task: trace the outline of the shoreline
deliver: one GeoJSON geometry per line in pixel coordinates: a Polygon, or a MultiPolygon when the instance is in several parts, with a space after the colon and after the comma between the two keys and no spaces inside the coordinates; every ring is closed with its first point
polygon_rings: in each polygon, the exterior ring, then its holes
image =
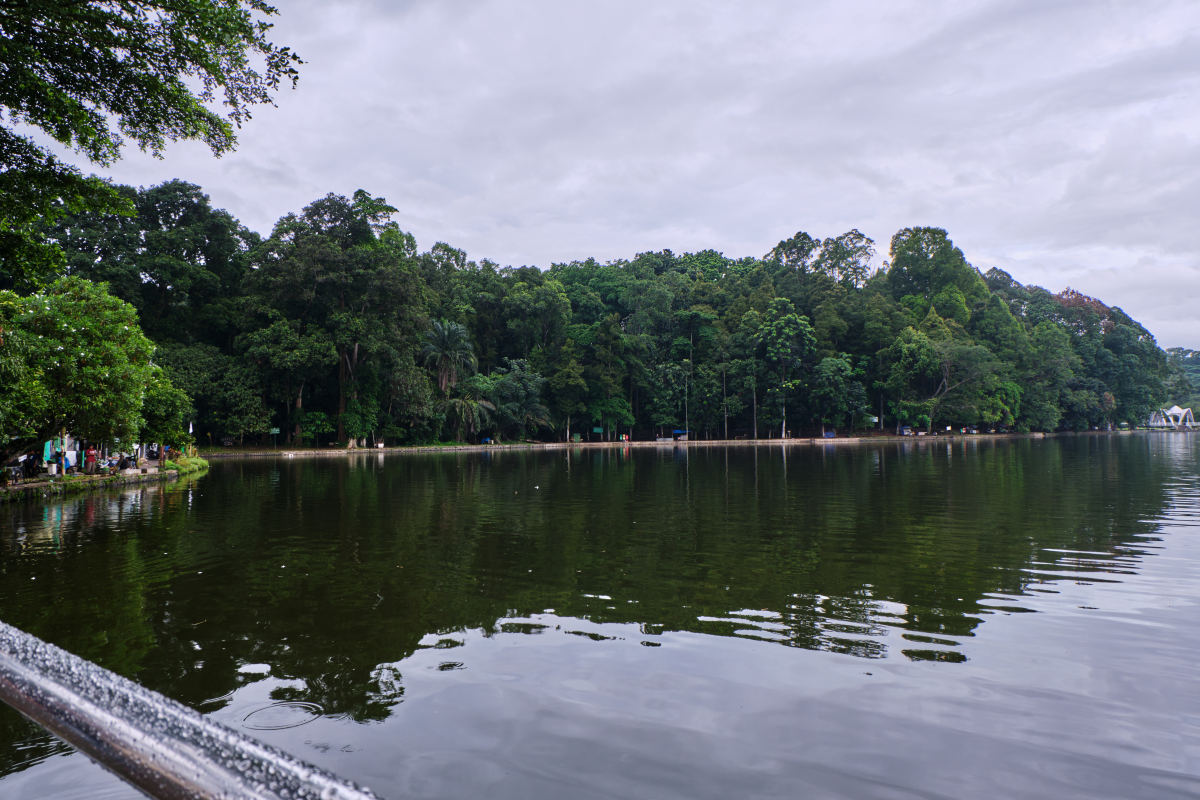
{"type": "Polygon", "coordinates": [[[113,475],[86,475],[73,477],[65,481],[61,475],[52,479],[42,479],[0,486],[0,504],[28,501],[43,501],[91,491],[98,491],[111,488],[153,483],[175,482],[182,477],[196,474],[207,469],[207,461],[198,464],[180,465],[173,469],[164,470],[157,466],[140,468],[113,475]]]}
{"type": "Polygon", "coordinates": [[[38,480],[0,487],[0,504],[33,500],[39,501],[89,491],[155,482],[167,482],[177,480],[181,473],[177,470],[160,471],[156,466],[152,471],[140,472],[126,474],[99,476],[84,476],[68,481],[60,480],[38,480]]]}
{"type": "Polygon", "coordinates": [[[231,460],[245,458],[312,458],[357,456],[377,454],[481,453],[485,452],[581,449],[758,447],[858,446],[884,444],[927,444],[936,442],[1033,440],[1072,436],[1196,433],[1200,430],[1186,431],[1138,429],[1105,431],[1079,431],[978,434],[946,433],[917,436],[884,435],[824,437],[799,437],[784,439],[720,439],[660,442],[645,440],[589,442],[529,442],[490,444],[408,445],[369,448],[328,447],[324,449],[315,448],[236,450],[206,450],[199,454],[207,460],[231,460]]]}
{"type": "MultiPolygon", "coordinates": [[[[227,460],[245,458],[301,458],[340,457],[377,454],[430,453],[481,453],[486,452],[585,449],[761,447],[861,446],[859,445],[959,441],[1039,439],[1051,436],[1076,434],[1052,434],[1032,432],[996,434],[946,434],[923,436],[882,435],[828,438],[818,437],[800,437],[784,439],[720,439],[658,442],[645,440],[590,442],[533,442],[490,444],[416,445],[367,448],[347,448],[343,447],[288,449],[206,451],[200,455],[207,460],[227,460]]],[[[1107,431],[1086,433],[1128,433],[1107,431]]]]}

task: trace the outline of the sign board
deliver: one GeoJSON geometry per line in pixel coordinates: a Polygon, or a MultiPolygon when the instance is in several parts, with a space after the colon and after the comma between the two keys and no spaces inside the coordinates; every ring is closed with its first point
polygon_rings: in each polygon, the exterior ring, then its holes
{"type": "Polygon", "coordinates": [[[605,431],[603,427],[593,427],[592,432],[594,433],[601,434],[605,431]]]}
{"type": "Polygon", "coordinates": [[[269,433],[272,435],[278,435],[280,432],[280,428],[276,427],[274,427],[270,429],[269,433]]]}

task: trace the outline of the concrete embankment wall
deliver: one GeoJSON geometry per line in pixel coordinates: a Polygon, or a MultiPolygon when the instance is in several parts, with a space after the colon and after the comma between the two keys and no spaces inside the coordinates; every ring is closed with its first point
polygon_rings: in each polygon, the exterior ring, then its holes
{"type": "Polygon", "coordinates": [[[117,475],[97,476],[83,476],[70,480],[63,479],[30,481],[0,488],[0,503],[30,500],[40,501],[56,497],[94,490],[132,485],[176,480],[179,476],[178,470],[160,471],[154,468],[144,473],[140,471],[117,475]]]}
{"type": "Polygon", "coordinates": [[[333,457],[362,456],[384,453],[443,453],[585,449],[655,448],[778,447],[843,446],[906,443],[926,443],[956,441],[1006,440],[1024,438],[1043,438],[1047,435],[1042,433],[1018,434],[943,434],[933,436],[879,436],[820,438],[759,439],[667,441],[625,441],[518,443],[480,445],[475,444],[370,448],[331,447],[323,449],[209,450],[201,454],[206,459],[305,457],[333,457]]]}

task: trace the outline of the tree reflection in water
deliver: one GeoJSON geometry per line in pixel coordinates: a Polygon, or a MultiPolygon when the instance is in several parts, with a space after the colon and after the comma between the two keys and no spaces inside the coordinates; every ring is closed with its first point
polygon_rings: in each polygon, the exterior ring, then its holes
{"type": "MultiPolygon", "coordinates": [[[[455,649],[467,631],[489,636],[581,635],[602,640],[630,630],[648,646],[669,632],[741,637],[864,658],[959,662],[970,659],[972,637],[986,636],[988,615],[1036,610],[1029,598],[1067,581],[1121,581],[1150,553],[1175,473],[1194,466],[1194,444],[1185,437],[1135,435],[1052,439],[923,441],[869,445],[585,449],[225,462],[194,483],[88,496],[42,507],[23,505],[0,508],[0,597],[6,621],[201,710],[220,711],[241,688],[267,677],[243,665],[270,665],[271,700],[304,702],[360,722],[386,719],[405,698],[404,660],[428,649],[455,649]]],[[[64,748],[6,710],[0,717],[0,775],[26,767],[64,748]]]]}

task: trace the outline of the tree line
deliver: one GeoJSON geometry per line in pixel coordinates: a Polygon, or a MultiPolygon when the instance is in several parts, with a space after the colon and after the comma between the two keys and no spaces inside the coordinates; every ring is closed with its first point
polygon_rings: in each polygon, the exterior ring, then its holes
{"type": "MultiPolygon", "coordinates": [[[[287,444],[386,440],[393,443],[537,439],[649,437],[687,431],[695,438],[773,437],[875,427],[1077,430],[1140,422],[1165,401],[1194,395],[1196,353],[1164,354],[1148,331],[1119,309],[1068,289],[1057,294],[1019,283],[999,268],[980,272],[940,228],[906,228],[893,235],[883,268],[872,267],[877,244],[856,230],[822,240],[801,231],[758,257],[730,258],[711,250],[680,254],[666,250],[603,263],[592,259],[537,267],[503,267],[441,242],[425,251],[393,220],[395,209],[363,190],[348,198],[332,193],[280,219],[266,239],[249,230],[190,183],[174,181],[146,189],[115,188],[134,208],[133,214],[90,212],[64,216],[46,234],[64,252],[66,277],[38,297],[107,293],[133,307],[137,319],[104,317],[101,328],[141,329],[155,347],[148,373],[122,376],[154,388],[145,408],[178,437],[189,422],[199,441],[261,442],[275,428],[287,444]]],[[[101,308],[90,294],[85,307],[49,313],[59,320],[101,308]]],[[[66,368],[95,387],[91,361],[66,368]]],[[[49,327],[37,329],[45,343],[56,336],[49,327]]]]}
{"type": "Polygon", "coordinates": [[[236,146],[235,129],[298,77],[299,57],[268,39],[275,8],[255,0],[0,4],[0,388],[0,459],[65,429],[92,440],[263,440],[276,429],[287,443],[457,440],[671,435],[680,430],[701,437],[765,436],[873,426],[979,426],[1020,430],[1082,429],[1138,422],[1166,400],[1190,402],[1200,382],[1195,351],[1162,352],[1149,332],[1119,309],[1069,290],[1056,294],[1018,283],[1001,270],[977,271],[941,228],[907,228],[891,238],[882,270],[873,268],[876,243],[856,230],[822,239],[800,231],[759,257],[730,258],[711,250],[680,254],[664,250],[603,263],[590,260],[536,267],[503,267],[441,242],[422,252],[384,200],[359,190],[351,198],[330,194],[281,219],[265,239],[212,205],[199,187],[178,180],[144,190],[115,186],[63,161],[25,132],[31,127],[98,165],[116,162],[127,140],[156,155],[172,140],[202,140],[217,155],[236,146]]]}

